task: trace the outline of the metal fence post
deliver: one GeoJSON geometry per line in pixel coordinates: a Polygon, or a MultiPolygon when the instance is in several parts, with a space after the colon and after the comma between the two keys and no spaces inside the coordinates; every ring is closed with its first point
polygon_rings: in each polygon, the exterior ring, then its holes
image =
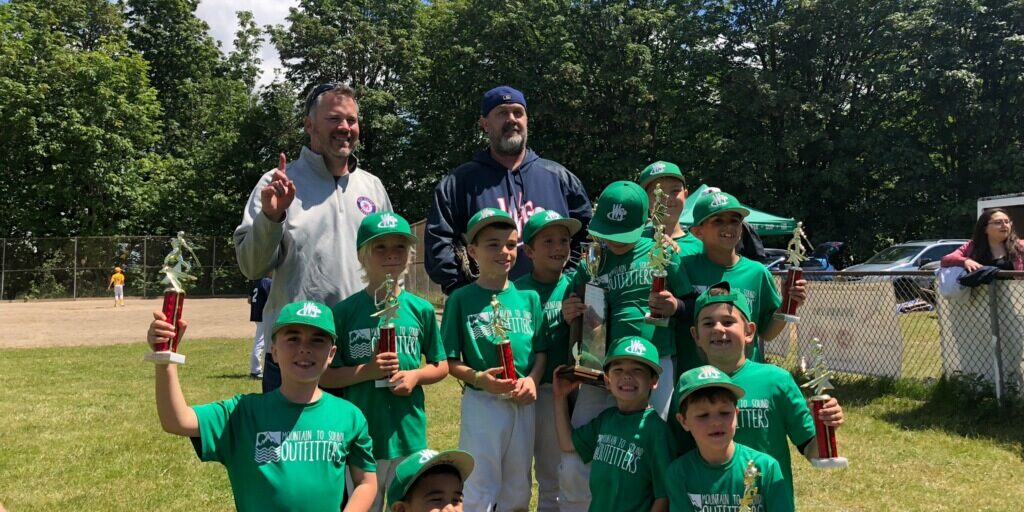
{"type": "Polygon", "coordinates": [[[988,287],[990,311],[990,325],[992,336],[992,343],[995,354],[994,360],[995,368],[995,390],[997,401],[1002,406],[1003,377],[1002,356],[1000,334],[1000,330],[997,295],[998,291],[999,279],[986,286],[988,287]]]}
{"type": "Polygon", "coordinates": [[[78,238],[76,237],[72,239],[74,244],[73,277],[73,300],[77,300],[77,272],[78,250],[78,238]]]}
{"type": "Polygon", "coordinates": [[[215,295],[216,264],[216,236],[212,237],[212,247],[211,254],[212,258],[211,267],[211,295],[215,295]]]}
{"type": "Polygon", "coordinates": [[[147,299],[147,271],[146,273],[147,265],[147,244],[149,237],[148,235],[143,238],[143,249],[142,272],[142,291],[143,299],[147,299]]]}
{"type": "Polygon", "coordinates": [[[3,300],[4,296],[5,274],[6,266],[5,268],[6,252],[6,237],[2,239],[2,256],[0,256],[0,300],[3,300]]]}

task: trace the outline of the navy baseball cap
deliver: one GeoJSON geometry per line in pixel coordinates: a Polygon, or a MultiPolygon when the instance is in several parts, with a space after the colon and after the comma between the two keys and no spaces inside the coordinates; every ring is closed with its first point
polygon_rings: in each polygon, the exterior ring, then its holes
{"type": "Polygon", "coordinates": [[[521,104],[525,108],[528,106],[524,96],[520,91],[508,86],[498,86],[484,93],[481,103],[481,117],[486,117],[492,109],[502,104],[515,103],[521,104]]]}

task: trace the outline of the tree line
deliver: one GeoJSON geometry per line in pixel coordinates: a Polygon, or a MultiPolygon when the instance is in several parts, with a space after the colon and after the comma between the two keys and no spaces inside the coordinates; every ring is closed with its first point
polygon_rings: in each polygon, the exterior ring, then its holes
{"type": "Polygon", "coordinates": [[[969,236],[977,196],[1024,191],[1024,4],[1019,0],[757,0],[714,1],[442,0],[301,0],[282,26],[259,27],[250,12],[239,12],[233,51],[225,55],[195,12],[199,0],[13,0],[0,7],[0,237],[191,233],[224,236],[238,224],[245,199],[261,174],[275,165],[279,150],[296,156],[303,142],[301,100],[319,82],[344,81],[358,89],[361,107],[361,166],[382,178],[399,212],[415,221],[425,215],[437,180],[486,144],[476,126],[480,94],[494,85],[511,84],[524,91],[529,104],[531,148],[575,171],[595,197],[609,181],[634,178],[651,160],[670,160],[682,166],[692,189],[704,182],[723,188],[754,207],[803,220],[813,241],[844,240],[863,258],[887,243],[913,238],[969,236]],[[268,39],[283,59],[283,77],[257,88],[260,44],[268,39]]]}

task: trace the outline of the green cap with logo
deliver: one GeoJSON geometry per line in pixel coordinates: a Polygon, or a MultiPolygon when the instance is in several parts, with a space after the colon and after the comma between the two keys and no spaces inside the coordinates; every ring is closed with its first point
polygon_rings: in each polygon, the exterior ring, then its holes
{"type": "Polygon", "coordinates": [[[606,370],[611,363],[617,360],[633,360],[649,366],[654,370],[657,375],[661,375],[662,369],[659,363],[659,355],[657,350],[651,342],[644,338],[636,336],[627,336],[616,340],[610,351],[606,355],[603,367],[606,370]]]}
{"type": "Polygon", "coordinates": [[[700,389],[710,387],[721,387],[731,391],[737,400],[745,395],[743,388],[733,382],[727,374],[713,366],[709,365],[703,366],[691,369],[685,372],[680,376],[676,389],[676,393],[678,397],[678,404],[682,404],[685,399],[694,392],[700,389]]]}
{"type": "Polygon", "coordinates": [[[751,212],[746,208],[732,195],[721,191],[715,191],[704,194],[696,200],[693,210],[694,225],[700,225],[709,218],[715,215],[730,211],[736,211],[745,219],[751,212]]]}
{"type": "Polygon", "coordinates": [[[417,238],[413,235],[408,221],[398,214],[393,212],[381,211],[365,216],[361,222],[357,232],[357,249],[361,248],[367,243],[380,237],[393,234],[402,236],[408,239],[413,244],[417,243],[417,238]]]}
{"type": "Polygon", "coordinates": [[[474,239],[479,232],[486,227],[497,224],[502,224],[507,225],[513,228],[517,228],[515,221],[508,213],[500,209],[488,207],[482,209],[471,217],[467,225],[467,229],[464,238],[467,243],[473,243],[474,239]]]}
{"type": "Polygon", "coordinates": [[[336,335],[334,317],[331,309],[320,303],[311,301],[299,301],[290,303],[284,306],[273,326],[271,334],[272,336],[281,328],[288,325],[299,324],[311,326],[327,332],[332,339],[336,341],[336,335]]]}
{"type": "Polygon", "coordinates": [[[582,225],[580,221],[570,218],[566,218],[556,211],[550,210],[546,210],[532,214],[523,228],[523,242],[528,243],[539,232],[543,229],[550,226],[563,226],[569,231],[569,235],[573,236],[581,229],[582,225]]]}
{"type": "Polygon", "coordinates": [[[588,227],[588,231],[594,236],[614,242],[630,244],[635,243],[640,239],[643,228],[647,220],[649,204],[647,194],[641,186],[633,182],[627,181],[616,181],[606,187],[599,198],[596,212],[588,227]]]}
{"type": "Polygon", "coordinates": [[[685,184],[685,180],[679,167],[674,163],[662,161],[658,161],[648,165],[641,173],[639,183],[642,188],[646,189],[648,184],[659,178],[668,177],[674,178],[685,184]]]}
{"type": "Polygon", "coordinates": [[[700,294],[696,300],[694,310],[694,321],[696,325],[701,310],[709,305],[719,303],[724,303],[731,304],[742,312],[746,319],[750,322],[751,316],[751,311],[749,302],[745,295],[739,290],[731,290],[730,284],[725,280],[707,288],[704,292],[700,294]]]}
{"type": "Polygon", "coordinates": [[[410,455],[395,468],[395,474],[387,494],[387,500],[389,505],[403,500],[418,478],[426,471],[437,466],[446,465],[454,467],[460,475],[464,483],[472,472],[475,464],[473,457],[465,451],[453,450],[439,452],[429,449],[424,449],[410,455]]]}

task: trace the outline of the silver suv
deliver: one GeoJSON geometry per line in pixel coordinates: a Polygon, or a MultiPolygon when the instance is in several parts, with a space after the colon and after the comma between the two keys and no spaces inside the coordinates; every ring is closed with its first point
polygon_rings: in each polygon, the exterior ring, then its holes
{"type": "Polygon", "coordinates": [[[874,272],[879,271],[901,271],[918,270],[922,265],[939,260],[968,241],[964,239],[942,239],[940,240],[916,240],[892,246],[879,252],[863,263],[847,267],[844,271],[874,272]]]}

